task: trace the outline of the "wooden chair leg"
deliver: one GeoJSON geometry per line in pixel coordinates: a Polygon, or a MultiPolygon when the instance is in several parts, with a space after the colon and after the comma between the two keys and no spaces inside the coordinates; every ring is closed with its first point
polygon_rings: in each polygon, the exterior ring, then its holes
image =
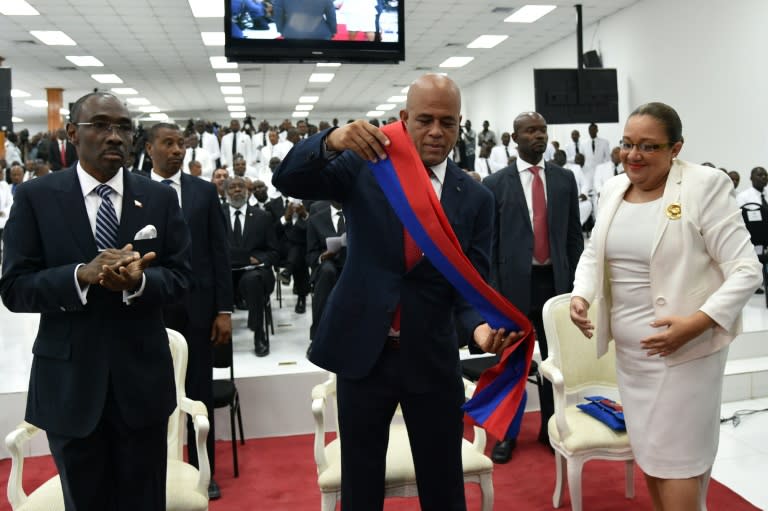
{"type": "Polygon", "coordinates": [[[571,507],[572,511],[582,511],[582,499],[581,476],[583,465],[583,460],[576,458],[569,458],[566,463],[567,471],[568,485],[571,502],[571,507]]]}
{"type": "Polygon", "coordinates": [[[626,498],[630,499],[634,498],[635,494],[634,483],[634,464],[633,460],[627,460],[625,463],[625,494],[626,498]]]}
{"type": "Polygon", "coordinates": [[[492,473],[481,475],[479,482],[481,493],[481,511],[493,511],[494,493],[492,473]]]}
{"type": "Polygon", "coordinates": [[[566,479],[565,468],[566,460],[558,451],[555,451],[555,462],[556,474],[555,489],[553,495],[552,502],[553,508],[559,508],[562,506],[563,494],[566,479]]]}

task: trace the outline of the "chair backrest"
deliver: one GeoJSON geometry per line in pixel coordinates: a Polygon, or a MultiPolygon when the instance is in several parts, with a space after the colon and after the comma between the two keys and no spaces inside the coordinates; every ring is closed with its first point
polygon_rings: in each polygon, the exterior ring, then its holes
{"type": "Polygon", "coordinates": [[[182,413],[178,406],[182,398],[186,397],[185,390],[185,379],[188,357],[188,350],[186,341],[182,334],[172,329],[166,329],[168,336],[170,350],[173,361],[174,377],[176,390],[177,406],[169,418],[167,439],[168,451],[168,458],[182,460],[183,446],[186,424],[186,415],[182,413]]]}
{"type": "Polygon", "coordinates": [[[768,209],[757,203],[747,203],[741,206],[741,210],[743,219],[751,238],[753,245],[768,245],[768,209]]]}
{"type": "Polygon", "coordinates": [[[230,380],[234,381],[233,358],[233,342],[231,338],[227,343],[212,346],[212,362],[214,368],[230,368],[230,380]]]}
{"type": "MultiPolygon", "coordinates": [[[[548,343],[549,357],[562,372],[566,394],[572,394],[591,387],[616,387],[615,354],[613,343],[609,344],[609,351],[602,357],[598,359],[596,354],[595,335],[590,340],[570,321],[570,294],[562,294],[549,299],[545,304],[543,310],[543,321],[548,343]]],[[[589,311],[589,318],[596,324],[597,307],[593,305],[589,311]]]]}

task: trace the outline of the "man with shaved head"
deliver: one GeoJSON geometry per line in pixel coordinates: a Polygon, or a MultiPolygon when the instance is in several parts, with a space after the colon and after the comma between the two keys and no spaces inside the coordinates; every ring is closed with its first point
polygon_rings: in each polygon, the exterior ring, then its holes
{"type": "MultiPolygon", "coordinates": [[[[463,389],[457,348],[473,339],[485,350],[499,353],[520,335],[492,330],[430,262],[408,248],[413,244],[366,163],[386,158],[390,141],[382,131],[363,119],[319,133],[294,147],[274,174],[273,183],[283,194],[304,199],[324,199],[342,203],[348,254],[341,274],[325,306],[314,334],[310,361],[337,374],[338,419],[342,450],[342,508],[356,510],[381,510],[383,506],[385,466],[389,426],[398,403],[408,429],[417,476],[421,509],[428,511],[466,510],[461,459],[463,389]]],[[[418,78],[409,88],[406,105],[399,116],[421,160],[406,172],[426,172],[466,256],[483,276],[488,276],[494,217],[493,200],[489,192],[446,158],[457,139],[460,123],[461,96],[455,82],[444,76],[429,74],[418,78]]]]}
{"type": "MultiPolygon", "coordinates": [[[[583,242],[579,212],[579,193],[573,173],[543,159],[548,143],[546,120],[537,112],[523,112],[515,118],[512,139],[517,145],[518,158],[509,166],[485,178],[484,183],[494,194],[496,201],[496,226],[492,256],[492,276],[494,285],[502,295],[529,317],[535,329],[542,359],[547,357],[548,351],[542,320],[542,309],[545,302],[553,296],[571,291],[576,266],[583,248],[583,242]]],[[[549,446],[547,424],[553,412],[552,385],[546,380],[539,393],[542,419],[539,440],[549,446]]],[[[499,464],[508,461],[517,439],[505,439],[495,446],[491,456],[499,464]]]]}

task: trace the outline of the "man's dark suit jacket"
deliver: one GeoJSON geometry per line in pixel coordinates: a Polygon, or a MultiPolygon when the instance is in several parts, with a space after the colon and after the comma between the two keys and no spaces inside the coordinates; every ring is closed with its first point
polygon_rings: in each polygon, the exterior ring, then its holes
{"type": "Polygon", "coordinates": [[[141,255],[154,250],[158,258],[145,270],[146,282],[143,294],[130,305],[123,304],[123,293],[109,291],[97,285],[91,285],[87,295],[87,305],[83,305],[77,292],[74,275],[76,266],[90,261],[98,254],[75,167],[28,182],[18,188],[6,230],[4,272],[0,282],[0,294],[7,308],[14,312],[41,313],[39,329],[33,347],[34,354],[27,403],[26,420],[47,431],[70,437],[84,437],[93,431],[102,415],[109,386],[124,420],[129,427],[142,428],[166,419],[176,406],[174,379],[170,351],[163,321],[162,305],[179,301],[190,286],[192,275],[189,256],[189,234],[174,192],[168,187],[129,173],[123,173],[124,192],[117,247],[131,243],[141,255]],[[134,241],[135,234],[150,223],[157,230],[157,238],[134,241]]]}
{"type": "Polygon", "coordinates": [[[336,11],[332,0],[273,0],[273,17],[275,21],[277,30],[287,39],[306,39],[329,40],[337,33],[336,11]]]}
{"type": "MultiPolygon", "coordinates": [[[[493,192],[495,198],[497,234],[494,238],[492,280],[497,290],[526,315],[530,312],[531,271],[534,245],[533,232],[529,213],[516,162],[484,179],[483,184],[493,192]]],[[[571,292],[575,270],[583,248],[583,238],[579,221],[578,189],[572,172],[547,162],[544,169],[547,203],[547,212],[550,246],[550,257],[553,269],[555,289],[558,294],[571,292]]]]}
{"type": "MultiPolygon", "coordinates": [[[[412,392],[432,390],[442,387],[460,375],[458,348],[469,341],[476,326],[484,322],[480,315],[462,299],[446,279],[425,258],[406,272],[403,248],[403,227],[364,161],[348,150],[329,163],[323,156],[322,140],[328,134],[326,129],[293,148],[273,176],[273,184],[285,195],[308,199],[329,199],[343,203],[348,240],[347,258],[341,275],[330,297],[314,338],[310,361],[349,380],[362,378],[369,374],[382,353],[397,305],[401,302],[401,332],[400,349],[405,388],[412,392]],[[454,315],[462,331],[458,336],[454,325],[454,315]]],[[[466,255],[484,278],[489,274],[493,224],[493,201],[489,192],[449,161],[442,191],[441,203],[466,255]]]]}
{"type": "Polygon", "coordinates": [[[234,234],[230,217],[230,205],[223,206],[226,219],[232,268],[240,268],[250,265],[250,256],[255,257],[268,268],[278,263],[278,247],[271,215],[263,210],[247,206],[243,226],[243,242],[241,246],[237,246],[234,240],[234,234]]]}
{"type": "Polygon", "coordinates": [[[219,311],[233,311],[233,299],[230,254],[228,248],[228,219],[221,208],[216,187],[211,183],[199,178],[182,172],[181,181],[182,212],[192,234],[191,241],[191,258],[194,277],[190,291],[185,300],[190,321],[193,325],[210,327],[215,316],[219,311]]]}
{"type": "MultiPolygon", "coordinates": [[[[50,142],[49,148],[48,159],[52,171],[57,171],[62,169],[61,154],[59,139],[55,139],[50,142]]],[[[74,165],[78,158],[77,150],[74,145],[67,140],[66,143],[66,161],[69,166],[74,165]]]]}
{"type": "MultiPolygon", "coordinates": [[[[306,238],[307,242],[307,265],[314,270],[319,266],[319,256],[327,250],[326,238],[331,237],[335,237],[339,235],[336,230],[336,220],[331,218],[331,214],[330,203],[326,201],[316,202],[313,206],[313,211],[307,222],[306,238]]],[[[346,255],[346,248],[343,248],[334,259],[338,268],[343,266],[346,255]]]]}

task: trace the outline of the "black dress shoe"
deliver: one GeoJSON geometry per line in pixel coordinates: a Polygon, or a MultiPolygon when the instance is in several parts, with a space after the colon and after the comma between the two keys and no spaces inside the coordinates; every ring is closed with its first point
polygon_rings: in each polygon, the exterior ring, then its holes
{"type": "Polygon", "coordinates": [[[506,439],[508,440],[498,441],[492,450],[491,460],[492,459],[494,463],[503,464],[508,462],[511,456],[512,451],[516,446],[516,439],[506,439]]]}
{"type": "Polygon", "coordinates": [[[764,288],[757,288],[755,292],[755,294],[761,295],[765,293],[766,292],[762,289],[764,288]]]}
{"type": "Polygon", "coordinates": [[[295,307],[295,312],[299,314],[304,314],[306,311],[306,297],[304,296],[299,296],[295,307]]]}
{"type": "Polygon", "coordinates": [[[208,490],[208,494],[209,500],[216,500],[221,498],[221,492],[219,487],[215,480],[211,479],[209,485],[208,490]]]}
{"type": "Polygon", "coordinates": [[[269,345],[265,338],[264,333],[258,333],[258,332],[254,334],[254,348],[256,356],[261,357],[267,356],[269,353],[269,345]]]}
{"type": "Polygon", "coordinates": [[[281,284],[286,285],[286,286],[290,284],[291,279],[291,275],[286,268],[279,273],[279,276],[281,284]]]}

